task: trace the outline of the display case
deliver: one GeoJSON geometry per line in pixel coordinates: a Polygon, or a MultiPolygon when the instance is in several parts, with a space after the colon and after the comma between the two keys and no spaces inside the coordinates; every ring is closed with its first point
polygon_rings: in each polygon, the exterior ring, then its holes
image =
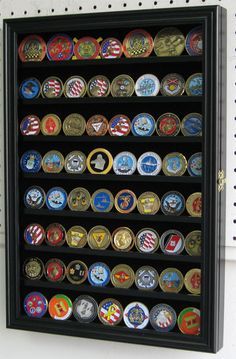
{"type": "Polygon", "coordinates": [[[7,327],[49,333],[209,352],[215,352],[222,348],[224,295],[225,133],[225,73],[226,17],[225,10],[219,6],[119,12],[4,20],[5,58],[5,170],[7,289],[7,327]]]}

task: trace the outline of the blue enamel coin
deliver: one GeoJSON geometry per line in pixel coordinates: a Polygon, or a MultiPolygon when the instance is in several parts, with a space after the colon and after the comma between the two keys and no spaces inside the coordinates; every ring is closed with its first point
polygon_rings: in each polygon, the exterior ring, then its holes
{"type": "Polygon", "coordinates": [[[20,161],[20,165],[23,172],[30,173],[36,173],[40,171],[42,158],[39,152],[33,150],[29,150],[23,154],[20,161]]]}
{"type": "Polygon", "coordinates": [[[39,81],[35,78],[32,77],[32,78],[25,79],[21,84],[20,86],[20,90],[19,91],[22,98],[27,99],[33,99],[38,97],[40,93],[41,89],[41,85],[39,81]]]}
{"type": "Polygon", "coordinates": [[[105,189],[100,189],[95,192],[94,192],[92,196],[91,203],[92,209],[96,212],[109,212],[112,208],[114,203],[114,199],[112,193],[109,191],[105,189]]]}
{"type": "Polygon", "coordinates": [[[175,327],[177,319],[177,316],[175,311],[170,305],[161,303],[156,305],[151,309],[150,314],[150,322],[152,326],[156,331],[161,332],[168,332],[172,330],[175,327]]]}
{"type": "Polygon", "coordinates": [[[39,209],[42,208],[45,202],[45,198],[46,196],[44,191],[41,187],[37,186],[33,186],[29,188],[28,188],[25,193],[24,196],[24,203],[27,208],[35,209],[39,209]]]}
{"type": "Polygon", "coordinates": [[[162,212],[166,215],[178,216],[182,214],[185,208],[185,200],[183,196],[180,192],[174,191],[170,191],[166,193],[165,193],[162,198],[161,201],[161,208],[162,212]]]}
{"type": "Polygon", "coordinates": [[[202,96],[203,92],[203,78],[202,73],[197,73],[192,75],[187,79],[185,89],[188,96],[202,96]]]}
{"type": "Polygon", "coordinates": [[[203,153],[199,152],[194,154],[189,158],[188,163],[188,165],[187,169],[191,177],[192,176],[201,176],[202,174],[202,154],[203,153]]]}
{"type": "Polygon", "coordinates": [[[46,313],[48,308],[48,304],[47,300],[44,296],[44,295],[39,292],[31,292],[25,297],[24,302],[24,310],[28,317],[35,318],[39,318],[43,317],[46,313]]]}
{"type": "Polygon", "coordinates": [[[202,115],[198,113],[188,113],[183,119],[181,125],[181,130],[184,136],[201,136],[202,134],[202,115]]]}
{"type": "Polygon", "coordinates": [[[110,270],[108,266],[104,263],[100,262],[96,262],[89,267],[88,277],[89,283],[93,286],[98,286],[102,287],[107,285],[110,280],[110,270]]]}
{"type": "Polygon", "coordinates": [[[134,117],[133,121],[132,119],[131,130],[134,136],[150,136],[154,133],[155,129],[155,122],[154,117],[147,113],[141,113],[134,117]]]}
{"type": "Polygon", "coordinates": [[[136,157],[130,152],[124,151],[116,155],[113,161],[113,168],[114,172],[118,175],[131,175],[135,172],[137,164],[136,157]]]}
{"type": "Polygon", "coordinates": [[[63,188],[59,187],[52,187],[47,193],[46,200],[46,204],[49,210],[62,210],[66,207],[67,203],[67,194],[63,188]]]}

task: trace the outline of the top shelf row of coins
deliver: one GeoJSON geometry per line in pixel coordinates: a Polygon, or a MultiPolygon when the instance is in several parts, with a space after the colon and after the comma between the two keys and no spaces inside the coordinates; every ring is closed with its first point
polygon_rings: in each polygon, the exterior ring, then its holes
{"type": "Polygon", "coordinates": [[[18,50],[19,57],[22,62],[38,62],[43,61],[46,56],[51,61],[79,60],[104,59],[110,59],[119,58],[123,55],[127,58],[139,58],[148,57],[154,51],[155,55],[159,57],[166,56],[180,56],[186,48],[187,54],[191,56],[198,56],[202,55],[203,49],[203,39],[202,26],[197,26],[188,32],[186,36],[176,27],[166,27],[160,30],[154,38],[144,29],[136,29],[129,32],[123,40],[123,44],[118,38],[110,37],[103,39],[100,37],[96,39],[90,36],[86,36],[78,39],[76,37],[72,38],[66,34],[56,34],[51,37],[47,44],[41,36],[34,34],[28,36],[23,39],[20,44],[18,50]]]}

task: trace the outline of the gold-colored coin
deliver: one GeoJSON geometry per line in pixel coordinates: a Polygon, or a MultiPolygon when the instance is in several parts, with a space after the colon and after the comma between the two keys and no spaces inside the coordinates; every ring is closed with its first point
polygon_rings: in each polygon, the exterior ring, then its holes
{"type": "Polygon", "coordinates": [[[81,114],[75,113],[71,113],[71,114],[67,116],[64,120],[63,125],[63,131],[66,136],[82,136],[85,131],[86,126],[86,122],[84,118],[81,114]]]}
{"type": "Polygon", "coordinates": [[[39,258],[35,257],[36,258],[30,258],[26,259],[23,265],[23,272],[25,277],[32,280],[38,280],[43,276],[44,272],[44,267],[43,263],[39,258]]]}
{"type": "Polygon", "coordinates": [[[191,293],[197,295],[201,293],[201,269],[195,268],[190,270],[186,273],[184,280],[184,283],[187,290],[191,293]]]}
{"type": "Polygon", "coordinates": [[[160,207],[160,200],[158,196],[153,192],[147,191],[149,192],[145,192],[140,195],[137,201],[137,207],[140,214],[149,215],[153,215],[157,213],[159,211],[160,207]]]}
{"type": "Polygon", "coordinates": [[[126,227],[118,227],[112,234],[112,239],[111,243],[113,248],[118,251],[123,251],[127,252],[133,247],[134,243],[135,236],[131,229],[130,229],[126,227]]]}
{"type": "Polygon", "coordinates": [[[91,198],[90,194],[86,189],[81,187],[77,187],[70,192],[68,198],[68,205],[71,211],[85,211],[89,208],[91,200],[91,198]]]}
{"type": "Polygon", "coordinates": [[[44,80],[43,84],[42,82],[41,93],[43,98],[50,98],[48,99],[54,98],[58,98],[62,96],[64,89],[63,83],[62,82],[60,78],[53,76],[51,76],[44,80]]]}
{"type": "Polygon", "coordinates": [[[201,231],[197,230],[196,230],[189,233],[188,234],[185,239],[185,249],[188,254],[192,256],[200,256],[201,254],[201,231]]]}
{"type": "Polygon", "coordinates": [[[47,152],[44,156],[42,160],[42,167],[45,173],[60,173],[62,170],[64,166],[64,158],[62,154],[58,151],[53,150],[48,152],[47,152]]]}
{"type": "Polygon", "coordinates": [[[69,247],[79,248],[83,248],[86,245],[87,241],[87,231],[81,226],[73,226],[67,231],[67,235],[66,240],[69,247]]]}
{"type": "Polygon", "coordinates": [[[107,174],[112,168],[113,162],[113,158],[110,152],[107,150],[103,148],[97,148],[90,152],[87,158],[87,167],[90,173],[95,174],[107,174]]]}
{"type": "Polygon", "coordinates": [[[133,285],[135,277],[135,275],[133,269],[128,265],[124,264],[120,264],[116,266],[115,266],[112,271],[111,274],[111,281],[114,287],[121,288],[129,288],[133,285]]]}
{"type": "Polygon", "coordinates": [[[128,213],[132,212],[135,208],[137,203],[137,199],[135,194],[131,190],[125,189],[118,192],[115,197],[115,207],[119,213],[128,213]]]}
{"type": "Polygon", "coordinates": [[[89,231],[88,236],[88,243],[90,248],[93,249],[100,250],[104,250],[108,248],[110,244],[111,240],[111,234],[108,229],[104,226],[99,225],[94,227],[89,231]]]}
{"type": "Polygon", "coordinates": [[[178,29],[174,27],[168,27],[163,29],[158,32],[154,39],[154,51],[157,56],[177,56],[181,55],[185,48],[185,38],[181,31],[178,29]]]}
{"type": "Polygon", "coordinates": [[[61,121],[59,117],[57,115],[53,114],[46,114],[42,119],[40,124],[40,128],[43,135],[50,136],[55,136],[59,134],[61,130],[61,121]]]}
{"type": "Polygon", "coordinates": [[[182,273],[177,269],[175,268],[167,268],[161,272],[159,279],[159,285],[163,292],[173,293],[177,293],[183,288],[184,280],[182,273]]]}
{"type": "Polygon", "coordinates": [[[182,153],[177,152],[173,152],[168,154],[164,157],[162,165],[162,169],[165,175],[168,176],[181,176],[186,172],[187,166],[187,161],[185,157],[182,153]]]}
{"type": "Polygon", "coordinates": [[[186,208],[191,217],[201,217],[202,213],[202,196],[201,192],[195,192],[197,193],[193,193],[187,198],[186,203],[186,208]]]}
{"type": "Polygon", "coordinates": [[[133,79],[128,75],[127,74],[123,74],[114,78],[111,84],[111,93],[113,97],[129,97],[133,95],[134,91],[135,84],[133,79]]]}

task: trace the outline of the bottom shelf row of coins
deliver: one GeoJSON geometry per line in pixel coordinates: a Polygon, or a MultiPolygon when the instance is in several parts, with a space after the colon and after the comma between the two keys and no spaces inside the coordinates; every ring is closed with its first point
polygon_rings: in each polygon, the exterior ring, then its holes
{"type": "Polygon", "coordinates": [[[168,332],[174,329],[177,323],[178,328],[183,334],[196,335],[200,335],[200,313],[199,309],[192,307],[187,307],[177,314],[175,310],[168,304],[162,303],[156,305],[149,310],[147,306],[140,302],[131,302],[123,309],[122,305],[118,300],[111,298],[107,298],[103,300],[98,304],[93,297],[86,295],[81,295],[74,300],[73,304],[69,297],[63,294],[57,294],[50,299],[49,303],[44,295],[39,292],[32,292],[27,294],[24,300],[24,309],[28,317],[33,318],[42,318],[48,312],[51,318],[58,320],[64,320],[68,319],[73,315],[78,322],[83,323],[91,323],[98,317],[101,323],[108,326],[113,326],[117,325],[123,321],[128,328],[137,329],[145,329],[150,322],[152,328],[158,332],[168,332]]]}

